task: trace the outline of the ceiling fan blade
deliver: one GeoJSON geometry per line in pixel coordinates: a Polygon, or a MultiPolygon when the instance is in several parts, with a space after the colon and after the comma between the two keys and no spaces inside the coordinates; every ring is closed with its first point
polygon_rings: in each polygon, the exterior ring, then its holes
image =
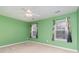
{"type": "Polygon", "coordinates": [[[34,16],[38,16],[39,18],[40,15],[33,13],[31,14],[34,16]]]}
{"type": "Polygon", "coordinates": [[[27,9],[26,8],[22,8],[23,11],[27,11],[27,9]]]}

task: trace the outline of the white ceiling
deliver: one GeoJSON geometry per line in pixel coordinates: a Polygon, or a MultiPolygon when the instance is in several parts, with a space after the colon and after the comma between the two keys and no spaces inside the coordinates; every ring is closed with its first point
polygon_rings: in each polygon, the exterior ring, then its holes
{"type": "Polygon", "coordinates": [[[6,16],[18,19],[19,20],[27,21],[28,22],[37,20],[50,17],[53,16],[57,16],[62,15],[68,13],[70,13],[76,11],[78,7],[76,6],[0,6],[0,14],[6,16]],[[34,13],[38,15],[41,15],[39,16],[34,16],[31,18],[26,16],[25,13],[26,13],[25,8],[26,10],[29,9],[34,13]],[[60,11],[61,12],[58,11],[59,9],[60,11]],[[58,12],[58,13],[57,14],[57,12],[58,12]]]}

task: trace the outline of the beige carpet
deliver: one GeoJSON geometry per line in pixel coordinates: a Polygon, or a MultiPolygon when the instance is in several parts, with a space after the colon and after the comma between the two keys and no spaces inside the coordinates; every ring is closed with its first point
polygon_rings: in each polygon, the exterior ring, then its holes
{"type": "Polygon", "coordinates": [[[66,50],[53,47],[51,47],[49,46],[36,43],[32,43],[28,42],[29,43],[26,42],[24,43],[18,44],[6,47],[0,48],[0,53],[73,53],[75,52],[66,50]]]}

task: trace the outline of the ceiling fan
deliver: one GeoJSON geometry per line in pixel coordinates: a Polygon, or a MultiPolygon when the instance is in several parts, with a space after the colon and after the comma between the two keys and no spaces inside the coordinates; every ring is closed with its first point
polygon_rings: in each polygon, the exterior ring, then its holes
{"type": "Polygon", "coordinates": [[[23,9],[25,12],[26,17],[39,17],[40,15],[33,13],[32,10],[23,8],[23,9]]]}

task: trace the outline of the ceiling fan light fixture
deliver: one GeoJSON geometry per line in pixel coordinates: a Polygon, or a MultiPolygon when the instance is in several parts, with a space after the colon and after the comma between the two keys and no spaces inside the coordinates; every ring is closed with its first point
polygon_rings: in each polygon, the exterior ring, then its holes
{"type": "Polygon", "coordinates": [[[28,17],[31,17],[36,16],[34,17],[38,17],[41,16],[33,13],[31,13],[33,12],[29,9],[28,8],[25,15],[28,17]]]}
{"type": "Polygon", "coordinates": [[[28,17],[32,17],[32,14],[26,13],[27,18],[28,17]]]}
{"type": "Polygon", "coordinates": [[[28,8],[27,13],[31,13],[33,12],[29,9],[28,8]]]}

